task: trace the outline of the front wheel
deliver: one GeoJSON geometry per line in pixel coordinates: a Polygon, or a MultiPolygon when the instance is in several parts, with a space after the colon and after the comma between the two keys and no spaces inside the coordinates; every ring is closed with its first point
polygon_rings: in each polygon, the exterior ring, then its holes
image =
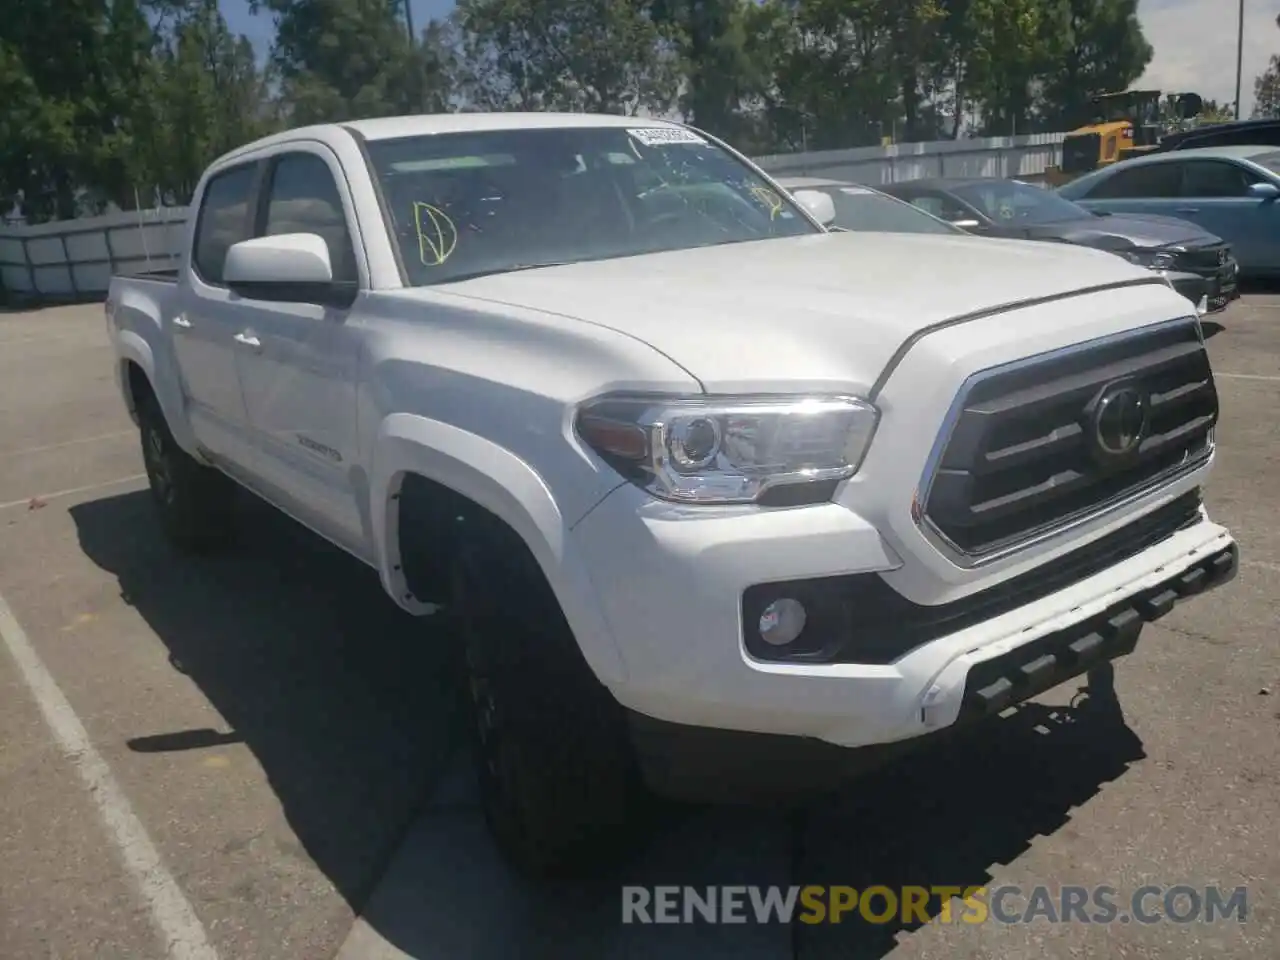
{"type": "Polygon", "coordinates": [[[517,570],[520,558],[488,550],[483,564],[477,552],[464,550],[454,577],[454,606],[466,651],[467,676],[474,730],[476,768],[485,816],[493,837],[508,860],[529,874],[550,875],[578,872],[621,855],[643,836],[647,804],[621,706],[591,672],[539,571],[517,570]]]}
{"type": "Polygon", "coordinates": [[[152,398],[140,405],[139,416],[143,459],[153,501],[159,514],[161,525],[169,541],[181,550],[192,552],[205,552],[224,545],[230,538],[232,530],[234,487],[230,480],[218,471],[200,464],[177,444],[156,401],[152,398]]]}

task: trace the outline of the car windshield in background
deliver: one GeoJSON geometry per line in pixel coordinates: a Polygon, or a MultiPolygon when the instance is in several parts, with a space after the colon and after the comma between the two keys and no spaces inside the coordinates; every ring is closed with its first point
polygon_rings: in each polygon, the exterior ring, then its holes
{"type": "Polygon", "coordinates": [[[720,244],[820,233],[820,229],[735,157],[684,128],[641,126],[635,128],[605,127],[506,130],[418,136],[369,142],[368,148],[374,175],[380,187],[411,284],[428,285],[543,265],[605,259],[720,244]]]}
{"type": "Polygon", "coordinates": [[[1275,174],[1280,175],[1280,152],[1274,152],[1251,157],[1252,162],[1270,171],[1275,174]]]}
{"type": "Polygon", "coordinates": [[[988,183],[971,183],[953,187],[952,192],[962,200],[982,211],[996,224],[1041,224],[1086,218],[1091,215],[1085,209],[1054,193],[1036,186],[1007,180],[993,180],[988,183]]]}
{"type": "Polygon", "coordinates": [[[832,197],[836,213],[835,226],[851,231],[939,234],[961,234],[965,232],[912,205],[869,189],[855,186],[841,187],[817,187],[832,197]]]}

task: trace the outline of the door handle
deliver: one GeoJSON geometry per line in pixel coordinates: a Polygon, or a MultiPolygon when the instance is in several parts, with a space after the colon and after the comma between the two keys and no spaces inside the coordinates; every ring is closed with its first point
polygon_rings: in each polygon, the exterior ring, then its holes
{"type": "Polygon", "coordinates": [[[261,341],[255,336],[243,332],[234,335],[233,339],[237,342],[255,349],[261,348],[261,341]]]}
{"type": "Polygon", "coordinates": [[[192,323],[182,315],[178,315],[173,318],[172,322],[175,327],[182,329],[189,329],[192,327],[192,323]]]}

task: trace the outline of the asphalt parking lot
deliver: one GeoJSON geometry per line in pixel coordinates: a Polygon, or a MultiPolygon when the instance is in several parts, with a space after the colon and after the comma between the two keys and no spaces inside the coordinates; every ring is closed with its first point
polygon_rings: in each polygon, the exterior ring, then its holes
{"type": "Polygon", "coordinates": [[[7,650],[0,653],[0,958],[215,960],[553,957],[916,958],[1276,958],[1280,872],[1280,506],[1280,293],[1251,293],[1208,326],[1224,411],[1209,508],[1240,540],[1244,564],[1236,582],[1148,628],[1136,652],[1116,668],[1123,717],[1072,710],[1067,688],[957,744],[922,754],[799,816],[740,810],[671,809],[649,849],[615,876],[577,885],[529,886],[506,873],[488,844],[473,798],[461,736],[455,654],[438,626],[404,616],[383,597],[375,574],[247,497],[238,551],[198,561],[175,557],[161,540],[149,509],[136,437],[116,394],[100,305],[0,314],[0,628],[7,650]],[[837,926],[622,926],[620,884],[1021,885],[1109,885],[1124,893],[1148,884],[1249,888],[1245,923],[871,925],[854,919],[837,926]]]}

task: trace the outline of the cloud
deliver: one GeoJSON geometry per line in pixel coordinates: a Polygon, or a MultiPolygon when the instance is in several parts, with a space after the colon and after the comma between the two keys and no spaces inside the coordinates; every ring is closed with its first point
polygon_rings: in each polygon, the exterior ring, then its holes
{"type": "MultiPolygon", "coordinates": [[[[1147,38],[1154,48],[1154,57],[1146,72],[1135,85],[1172,92],[1195,92],[1223,103],[1234,101],[1236,83],[1238,0],[1140,0],[1138,14],[1147,38]]],[[[1280,0],[1245,0],[1244,33],[1241,86],[1242,116],[1248,117],[1252,110],[1254,78],[1265,69],[1271,56],[1280,52],[1280,29],[1277,25],[1280,0]]]]}

